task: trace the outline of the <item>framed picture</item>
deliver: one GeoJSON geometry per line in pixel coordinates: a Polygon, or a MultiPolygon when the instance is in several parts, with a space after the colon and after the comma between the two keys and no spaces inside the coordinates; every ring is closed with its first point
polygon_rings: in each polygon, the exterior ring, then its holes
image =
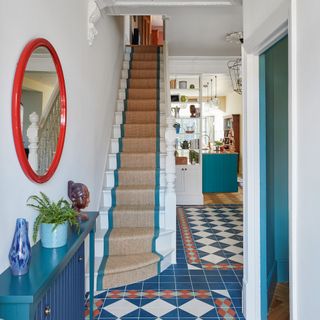
{"type": "Polygon", "coordinates": [[[171,95],[171,102],[179,102],[180,100],[179,95],[171,95]]]}

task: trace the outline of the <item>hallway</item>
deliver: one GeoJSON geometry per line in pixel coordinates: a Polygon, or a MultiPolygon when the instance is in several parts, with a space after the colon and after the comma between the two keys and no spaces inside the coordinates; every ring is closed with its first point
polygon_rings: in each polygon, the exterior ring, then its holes
{"type": "MultiPolygon", "coordinates": [[[[242,206],[235,204],[230,205],[215,205],[184,207],[178,207],[177,248],[177,264],[170,267],[159,275],[143,282],[104,291],[96,292],[94,313],[95,319],[173,319],[191,320],[200,319],[231,319],[244,319],[241,310],[242,280],[243,270],[242,262],[243,244],[242,206]]],[[[88,309],[86,309],[86,319],[88,319],[88,309]]]]}

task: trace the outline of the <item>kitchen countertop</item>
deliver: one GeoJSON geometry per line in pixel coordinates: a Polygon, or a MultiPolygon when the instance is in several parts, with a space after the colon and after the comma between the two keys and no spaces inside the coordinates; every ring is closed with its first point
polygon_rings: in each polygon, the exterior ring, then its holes
{"type": "Polygon", "coordinates": [[[234,154],[238,154],[237,152],[233,152],[225,151],[222,152],[218,151],[219,152],[212,150],[202,150],[202,154],[205,155],[221,155],[234,154]]]}

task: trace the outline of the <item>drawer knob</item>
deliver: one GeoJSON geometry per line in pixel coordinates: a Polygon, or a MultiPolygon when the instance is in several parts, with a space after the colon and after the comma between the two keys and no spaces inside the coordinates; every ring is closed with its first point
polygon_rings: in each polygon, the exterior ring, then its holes
{"type": "Polygon", "coordinates": [[[82,262],[83,261],[83,257],[81,255],[78,259],[79,262],[82,262]]]}
{"type": "Polygon", "coordinates": [[[44,314],[46,317],[50,315],[51,314],[51,310],[50,306],[46,306],[44,310],[44,314]]]}

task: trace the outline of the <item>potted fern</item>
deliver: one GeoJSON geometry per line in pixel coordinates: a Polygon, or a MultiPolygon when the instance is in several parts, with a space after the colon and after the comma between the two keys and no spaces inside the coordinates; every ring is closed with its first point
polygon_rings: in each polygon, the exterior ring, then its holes
{"type": "Polygon", "coordinates": [[[72,207],[70,203],[62,198],[57,202],[50,201],[47,195],[40,191],[40,196],[36,195],[30,196],[27,201],[27,206],[31,207],[37,210],[39,213],[34,223],[33,230],[33,242],[36,243],[39,230],[40,230],[40,237],[42,246],[48,248],[57,248],[66,245],[67,241],[68,225],[75,226],[79,231],[79,223],[77,219],[78,213],[72,207]]]}

